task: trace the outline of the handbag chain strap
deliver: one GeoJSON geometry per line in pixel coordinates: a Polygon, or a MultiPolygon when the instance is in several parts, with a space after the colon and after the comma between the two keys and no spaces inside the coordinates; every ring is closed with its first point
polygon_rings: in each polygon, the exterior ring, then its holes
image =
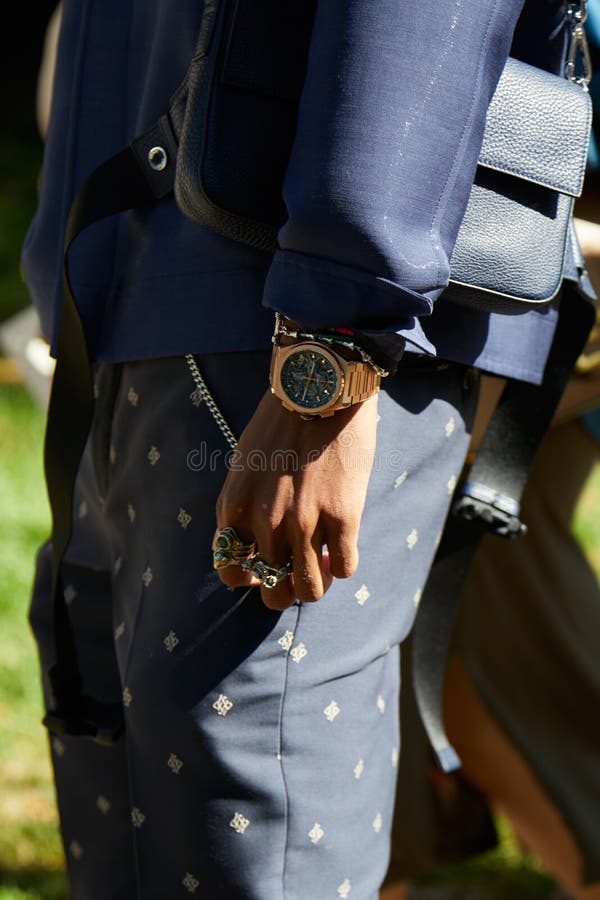
{"type": "Polygon", "coordinates": [[[566,71],[567,78],[587,91],[592,77],[592,69],[591,58],[584,25],[587,19],[587,0],[577,0],[577,2],[568,2],[566,15],[570,30],[570,40],[567,54],[566,71]]]}

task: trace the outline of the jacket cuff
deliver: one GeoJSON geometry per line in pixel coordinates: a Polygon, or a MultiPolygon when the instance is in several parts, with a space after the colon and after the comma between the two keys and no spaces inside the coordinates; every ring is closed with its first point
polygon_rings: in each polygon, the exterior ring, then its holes
{"type": "Polygon", "coordinates": [[[367,336],[370,343],[379,347],[384,355],[397,363],[403,354],[407,343],[417,352],[435,356],[435,348],[425,336],[418,319],[431,314],[433,303],[429,298],[386,279],[364,271],[329,261],[285,250],[278,250],[275,254],[266,279],[263,298],[263,305],[281,313],[308,330],[324,330],[345,327],[367,336]]]}

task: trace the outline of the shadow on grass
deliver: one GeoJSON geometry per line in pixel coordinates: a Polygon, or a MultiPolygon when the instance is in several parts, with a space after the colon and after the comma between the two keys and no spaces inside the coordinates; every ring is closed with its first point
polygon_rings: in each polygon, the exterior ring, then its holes
{"type": "Polygon", "coordinates": [[[65,873],[61,871],[51,870],[38,866],[20,866],[16,869],[0,865],[0,900],[69,900],[68,886],[65,873]]]}
{"type": "Polygon", "coordinates": [[[549,900],[556,893],[556,883],[524,855],[520,860],[506,858],[505,853],[493,851],[469,861],[464,861],[447,866],[437,872],[418,881],[409,895],[409,900],[549,900]]]}

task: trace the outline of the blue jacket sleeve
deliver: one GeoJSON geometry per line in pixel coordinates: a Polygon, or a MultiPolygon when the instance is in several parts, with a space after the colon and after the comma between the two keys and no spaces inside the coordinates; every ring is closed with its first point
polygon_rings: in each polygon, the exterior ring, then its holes
{"type": "Polygon", "coordinates": [[[394,336],[398,357],[406,339],[425,352],[433,352],[418,321],[431,313],[435,301],[447,284],[450,272],[449,261],[468,200],[482,142],[486,112],[507,57],[524,0],[319,0],[294,144],[283,187],[289,217],[279,232],[279,242],[265,285],[264,304],[307,326],[323,328],[345,326],[375,334],[394,336]]]}

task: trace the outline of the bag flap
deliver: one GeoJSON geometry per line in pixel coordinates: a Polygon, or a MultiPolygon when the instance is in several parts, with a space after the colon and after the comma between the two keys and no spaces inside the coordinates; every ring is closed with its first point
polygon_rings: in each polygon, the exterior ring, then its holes
{"type": "Polygon", "coordinates": [[[516,175],[530,181],[575,197],[581,195],[586,167],[592,118],[592,105],[589,93],[573,82],[509,57],[488,111],[484,139],[478,164],[503,172],[516,175]]]}

